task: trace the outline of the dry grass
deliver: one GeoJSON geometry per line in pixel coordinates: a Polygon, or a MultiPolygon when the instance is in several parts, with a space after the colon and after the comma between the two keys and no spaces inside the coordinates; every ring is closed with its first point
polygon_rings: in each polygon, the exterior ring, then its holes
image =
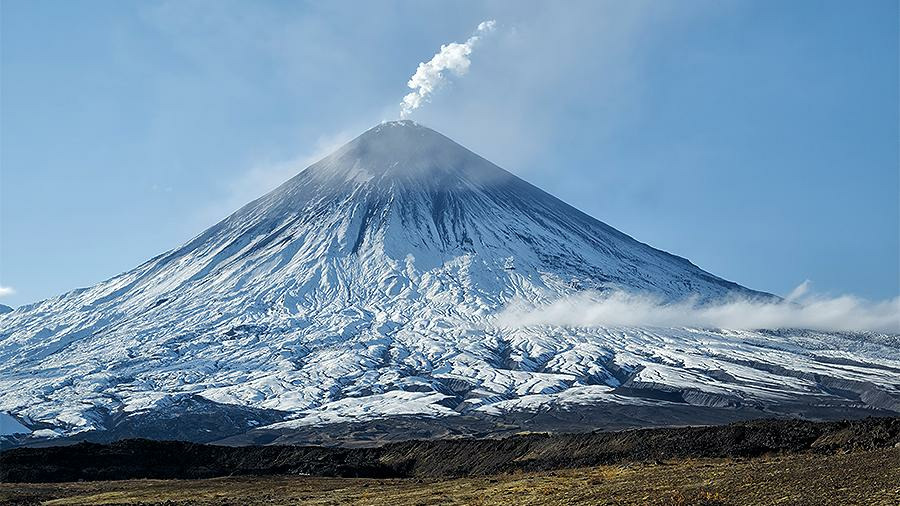
{"type": "Polygon", "coordinates": [[[7,504],[90,505],[99,504],[168,504],[191,505],[229,504],[242,505],[269,504],[367,505],[520,504],[524,505],[585,504],[736,505],[753,504],[900,504],[900,449],[823,456],[808,454],[741,460],[688,460],[675,462],[634,464],[539,473],[524,473],[487,477],[439,480],[395,479],[391,480],[322,478],[287,476],[221,478],[205,480],[144,480],[55,484],[0,484],[0,502],[7,504]]]}

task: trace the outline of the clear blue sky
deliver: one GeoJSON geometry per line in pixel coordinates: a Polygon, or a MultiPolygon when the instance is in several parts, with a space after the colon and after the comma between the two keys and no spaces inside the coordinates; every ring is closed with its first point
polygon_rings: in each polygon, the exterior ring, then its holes
{"type": "Polygon", "coordinates": [[[847,1],[527,2],[461,2],[39,1],[3,0],[0,90],[0,284],[17,290],[0,301],[14,307],[107,279],[185,241],[300,168],[308,160],[379,121],[395,118],[410,75],[444,43],[464,40],[481,20],[497,19],[497,31],[473,53],[471,70],[412,117],[637,239],[688,258],[709,271],[750,287],[782,294],[809,278],[818,291],[884,298],[898,295],[900,222],[898,168],[898,1],[847,1]]]}

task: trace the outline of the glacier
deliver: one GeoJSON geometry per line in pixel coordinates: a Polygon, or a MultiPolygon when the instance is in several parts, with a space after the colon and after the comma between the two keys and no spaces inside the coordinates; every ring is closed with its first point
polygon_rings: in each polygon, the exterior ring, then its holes
{"type": "Polygon", "coordinates": [[[642,414],[624,425],[667,424],[678,409],[697,408],[686,420],[702,424],[725,417],[784,416],[828,417],[900,412],[900,335],[876,332],[831,332],[796,329],[743,330],[706,328],[515,326],[496,317],[515,300],[540,305],[586,291],[644,293],[665,300],[779,299],[720,278],[679,257],[648,246],[591,217],[495,165],[427,127],[405,120],[379,124],[183,245],[104,282],[0,314],[0,410],[31,430],[30,439],[100,434],[131,423],[131,435],[164,435],[180,420],[214,419],[204,434],[183,437],[208,441],[253,431],[283,431],[403,417],[440,420],[502,417],[513,413],[582,412],[580,427],[603,428],[607,419],[589,414],[625,405],[642,414]]]}

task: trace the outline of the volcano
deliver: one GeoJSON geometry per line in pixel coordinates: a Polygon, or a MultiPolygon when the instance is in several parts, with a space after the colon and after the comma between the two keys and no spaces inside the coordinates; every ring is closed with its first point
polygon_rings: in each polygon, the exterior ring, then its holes
{"type": "Polygon", "coordinates": [[[891,335],[793,330],[741,331],[725,329],[514,327],[497,324],[497,314],[515,300],[539,304],[582,292],[626,291],[673,302],[692,297],[701,303],[725,298],[778,299],[712,275],[683,258],[650,247],[564,203],[434,131],[408,120],[379,124],[262,197],[250,203],[184,245],[106,281],[0,315],[0,408],[31,432],[14,436],[16,442],[48,439],[140,437],[240,442],[373,440],[540,429],[563,430],[710,422],[773,415],[821,417],[900,412],[898,339],[891,335]]]}

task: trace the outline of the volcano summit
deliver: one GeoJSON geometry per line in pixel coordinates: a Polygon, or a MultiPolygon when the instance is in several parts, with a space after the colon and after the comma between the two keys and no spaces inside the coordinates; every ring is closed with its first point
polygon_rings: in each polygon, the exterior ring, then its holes
{"type": "Polygon", "coordinates": [[[6,437],[15,444],[36,439],[80,437],[97,439],[136,436],[203,441],[351,441],[540,429],[557,430],[712,422],[763,416],[792,415],[823,417],[900,412],[900,338],[887,334],[632,327],[512,327],[499,324],[496,315],[515,300],[541,304],[584,291],[644,293],[663,300],[778,299],[709,274],[686,260],[650,247],[581,212],[427,128],[408,120],[380,124],[185,244],[109,280],[0,315],[0,407],[31,432],[6,437]]]}

